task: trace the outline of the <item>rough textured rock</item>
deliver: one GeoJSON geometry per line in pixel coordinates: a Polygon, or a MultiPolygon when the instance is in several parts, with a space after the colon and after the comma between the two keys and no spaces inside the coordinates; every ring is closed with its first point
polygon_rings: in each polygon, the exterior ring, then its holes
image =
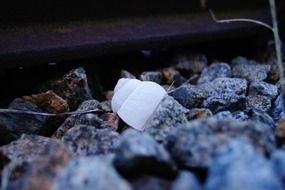
{"type": "MultiPolygon", "coordinates": [[[[36,115],[19,114],[11,113],[1,113],[0,116],[0,126],[1,126],[7,129],[16,136],[20,137],[19,136],[24,133],[31,134],[38,134],[40,131],[44,126],[47,121],[47,117],[36,115]]],[[[28,111],[43,112],[38,106],[28,101],[18,98],[16,98],[9,106],[10,109],[24,110],[28,111]]]]}
{"type": "MultiPolygon", "coordinates": [[[[72,128],[76,125],[82,124],[83,125],[91,125],[100,128],[100,127],[104,127],[103,124],[104,121],[96,114],[92,113],[87,113],[89,114],[72,115],[67,118],[60,126],[53,135],[52,137],[57,138],[59,139],[63,137],[63,136],[68,130],[72,128]]],[[[79,107],[77,110],[78,111],[91,110],[95,109],[102,110],[102,107],[100,103],[96,100],[87,100],[89,101],[84,101],[79,107]]]]}
{"type": "Polygon", "coordinates": [[[188,109],[187,109],[178,103],[174,98],[170,96],[166,96],[161,102],[146,125],[145,130],[150,134],[159,142],[161,142],[165,140],[165,138],[170,130],[184,123],[187,123],[187,119],[185,115],[186,112],[187,114],[188,109]]]}
{"type": "Polygon", "coordinates": [[[145,71],[147,72],[143,72],[140,76],[140,79],[143,81],[152,81],[156,83],[161,84],[162,80],[162,73],[159,71],[145,71]]]}
{"type": "Polygon", "coordinates": [[[170,187],[170,182],[164,179],[158,177],[152,176],[144,176],[132,180],[131,183],[134,190],[168,190],[170,187]]]}
{"type": "Polygon", "coordinates": [[[209,95],[210,96],[219,96],[228,94],[245,95],[246,95],[247,87],[247,81],[243,79],[235,78],[228,78],[224,77],[226,78],[218,78],[208,83],[205,83],[197,86],[203,90],[206,91],[209,95]]]}
{"type": "Polygon", "coordinates": [[[128,71],[126,70],[121,70],[120,76],[122,77],[120,78],[127,78],[132,79],[136,79],[136,77],[128,71]]]}
{"type": "Polygon", "coordinates": [[[213,115],[211,111],[209,109],[201,108],[196,108],[189,110],[186,114],[187,119],[189,120],[187,121],[198,119],[200,119],[212,116],[213,115]]]}
{"type": "Polygon", "coordinates": [[[234,141],[218,149],[213,159],[213,163],[210,168],[208,178],[206,184],[206,190],[213,190],[219,189],[221,190],[236,189],[253,190],[251,189],[265,190],[272,189],[281,190],[282,188],[281,184],[274,172],[269,162],[261,155],[256,151],[254,147],[249,144],[241,141],[234,141]]]}
{"type": "Polygon", "coordinates": [[[183,171],[179,173],[179,174],[175,180],[171,185],[171,190],[202,190],[202,188],[198,180],[195,175],[187,171],[183,171]]]}
{"type": "Polygon", "coordinates": [[[235,119],[239,121],[245,121],[249,119],[249,117],[246,113],[241,111],[237,111],[232,113],[229,111],[222,111],[220,112],[219,112],[214,115],[215,117],[216,118],[220,120],[223,119],[235,119]]]}
{"type": "MultiPolygon", "coordinates": [[[[62,170],[71,158],[70,153],[64,148],[54,148],[54,146],[48,145],[44,146],[49,148],[46,150],[40,151],[40,156],[35,156],[32,160],[28,161],[19,162],[16,160],[11,160],[16,164],[12,169],[8,185],[7,190],[15,190],[13,189],[22,190],[38,189],[45,190],[50,190],[52,186],[54,179],[61,169],[62,170]],[[49,151],[48,155],[44,152],[49,151]]],[[[35,154],[32,150],[27,151],[35,154]]],[[[24,152],[21,149],[20,151],[24,152]]]]}
{"type": "Polygon", "coordinates": [[[126,130],[121,138],[117,150],[116,148],[114,163],[117,169],[122,173],[128,176],[129,175],[133,176],[140,174],[150,174],[162,176],[170,176],[170,177],[174,175],[176,170],[176,166],[168,153],[163,146],[157,143],[150,135],[146,133],[142,133],[132,130],[126,130]]]}
{"type": "Polygon", "coordinates": [[[75,110],[83,101],[87,100],[92,99],[91,91],[88,85],[88,82],[85,70],[81,67],[70,71],[60,78],[49,82],[42,87],[42,91],[50,90],[54,91],[57,94],[65,100],[66,100],[71,110],[75,110]]]}
{"type": "Polygon", "coordinates": [[[179,55],[177,56],[175,61],[176,63],[175,67],[178,69],[185,70],[194,73],[200,73],[207,65],[207,60],[206,56],[202,55],[203,54],[191,53],[187,53],[189,54],[179,55]]]}
{"type": "Polygon", "coordinates": [[[6,145],[1,147],[0,150],[1,154],[5,155],[6,156],[11,160],[16,159],[24,161],[31,161],[40,156],[51,156],[57,152],[62,152],[63,156],[68,154],[71,155],[71,151],[70,153],[66,147],[65,147],[63,143],[57,140],[35,135],[23,135],[21,138],[6,145]]]}
{"type": "Polygon", "coordinates": [[[170,94],[175,99],[182,105],[187,108],[189,109],[197,107],[200,107],[203,101],[208,95],[208,93],[204,90],[203,90],[196,86],[189,84],[184,84],[179,87],[173,90],[170,94]]]}
{"type": "Polygon", "coordinates": [[[165,83],[170,85],[173,84],[175,86],[179,86],[185,82],[186,80],[176,69],[172,67],[167,67],[169,68],[165,68],[162,70],[163,80],[165,83]]]}
{"type": "Polygon", "coordinates": [[[233,77],[242,78],[246,79],[251,82],[256,81],[261,81],[266,79],[270,70],[270,65],[260,64],[252,60],[249,60],[243,57],[238,57],[232,60],[232,71],[233,77]]]}
{"type": "Polygon", "coordinates": [[[209,66],[203,69],[203,70],[197,83],[200,84],[210,82],[217,78],[230,77],[231,77],[231,67],[226,63],[220,62],[217,62],[213,63],[209,66]]]}
{"type": "Polygon", "coordinates": [[[71,161],[67,166],[57,177],[55,181],[53,186],[53,190],[90,190],[94,189],[99,190],[132,190],[132,189],[128,182],[123,179],[119,175],[112,166],[104,161],[103,159],[94,157],[87,157],[83,158],[79,158],[71,161]]]}
{"type": "Polygon", "coordinates": [[[247,100],[246,103],[248,105],[246,105],[248,109],[254,109],[259,110],[265,112],[266,112],[270,111],[271,107],[271,99],[269,97],[260,95],[255,95],[257,96],[249,96],[245,99],[247,100]]]}
{"type": "Polygon", "coordinates": [[[285,151],[283,150],[278,150],[276,151],[272,154],[271,159],[272,166],[279,179],[281,180],[283,185],[283,190],[285,187],[285,151]]]}
{"type": "Polygon", "coordinates": [[[47,112],[56,113],[60,113],[64,112],[69,111],[69,108],[67,102],[52,91],[51,92],[50,90],[43,93],[31,95],[32,96],[24,96],[23,99],[27,101],[29,101],[35,104],[40,107],[43,111],[47,112]]]}
{"type": "Polygon", "coordinates": [[[255,96],[259,95],[268,97],[271,100],[275,98],[278,94],[278,90],[277,86],[261,81],[254,81],[256,82],[252,82],[249,86],[249,89],[248,96],[255,96]]]}
{"type": "Polygon", "coordinates": [[[283,93],[281,93],[276,99],[274,103],[273,109],[272,112],[272,116],[275,122],[278,122],[283,116],[284,118],[285,112],[285,101],[284,103],[285,98],[285,94],[283,93]]]}
{"type": "Polygon", "coordinates": [[[69,149],[74,155],[79,156],[87,156],[100,154],[104,154],[108,153],[113,152],[117,145],[119,133],[115,132],[110,129],[98,129],[93,126],[81,125],[76,125],[76,126],[66,132],[62,139],[69,149]]]}
{"type": "Polygon", "coordinates": [[[242,139],[247,141],[254,145],[260,152],[269,153],[275,149],[275,144],[274,131],[268,126],[264,124],[256,122],[243,122],[231,119],[219,119],[214,116],[210,118],[191,122],[183,126],[177,128],[170,133],[166,140],[166,146],[172,156],[180,166],[188,168],[195,167],[206,167],[210,165],[212,161],[212,153],[220,146],[227,143],[233,139],[242,139]]]}
{"type": "Polygon", "coordinates": [[[222,111],[228,110],[233,111],[244,110],[246,107],[246,97],[242,95],[230,94],[222,94],[218,96],[212,96],[203,101],[202,107],[210,109],[213,113],[216,113],[222,111]]]}

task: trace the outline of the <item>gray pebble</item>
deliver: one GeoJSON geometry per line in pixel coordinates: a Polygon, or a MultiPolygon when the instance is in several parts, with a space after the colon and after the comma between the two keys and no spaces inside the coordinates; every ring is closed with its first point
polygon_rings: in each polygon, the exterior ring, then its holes
{"type": "Polygon", "coordinates": [[[200,84],[210,82],[217,78],[227,77],[231,77],[231,68],[227,63],[219,62],[214,62],[209,66],[203,69],[203,70],[197,83],[200,84]]]}

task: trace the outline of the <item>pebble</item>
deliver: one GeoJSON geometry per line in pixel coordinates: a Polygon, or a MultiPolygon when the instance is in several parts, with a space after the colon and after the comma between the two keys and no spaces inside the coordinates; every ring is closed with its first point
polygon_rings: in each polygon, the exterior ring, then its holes
{"type": "Polygon", "coordinates": [[[258,81],[262,81],[266,79],[270,70],[270,65],[262,64],[260,64],[253,60],[249,60],[243,57],[238,57],[232,60],[232,73],[233,77],[246,79],[250,82],[258,81]]]}
{"type": "Polygon", "coordinates": [[[159,71],[145,71],[147,72],[143,72],[140,76],[140,79],[143,81],[150,81],[154,82],[158,84],[161,84],[162,80],[162,73],[159,71]]]}
{"type": "Polygon", "coordinates": [[[175,86],[179,86],[183,84],[186,80],[180,73],[180,72],[176,70],[176,69],[172,67],[167,67],[169,68],[165,68],[162,70],[163,80],[165,83],[170,85],[173,84],[175,86]]]}
{"type": "Polygon", "coordinates": [[[114,163],[116,167],[120,172],[127,176],[129,175],[133,177],[139,174],[149,174],[154,175],[171,177],[171,176],[175,175],[176,171],[176,167],[171,157],[164,147],[156,142],[150,135],[146,133],[142,133],[132,130],[126,130],[120,138],[118,147],[115,152],[115,156],[114,163]]]}
{"type": "Polygon", "coordinates": [[[85,70],[81,67],[80,67],[67,72],[66,74],[59,78],[54,80],[49,81],[48,83],[44,84],[41,91],[44,91],[51,90],[54,92],[59,96],[65,100],[66,100],[71,110],[75,110],[83,101],[92,99],[92,96],[91,91],[88,85],[87,75],[86,74],[85,70]]]}
{"type": "Polygon", "coordinates": [[[81,125],[75,125],[72,129],[68,130],[63,137],[62,140],[73,154],[76,156],[91,156],[101,154],[112,153],[115,149],[117,147],[118,141],[119,133],[115,132],[110,129],[98,129],[93,126],[81,125]]]}
{"type": "Polygon", "coordinates": [[[211,111],[209,109],[201,108],[194,108],[190,110],[186,113],[187,120],[189,121],[193,120],[200,119],[212,116],[213,115],[211,111]]]}
{"type": "Polygon", "coordinates": [[[201,185],[196,176],[192,173],[188,171],[184,170],[184,171],[182,170],[179,174],[175,180],[171,185],[171,186],[170,190],[202,190],[202,189],[201,185]]]}
{"type": "Polygon", "coordinates": [[[248,96],[246,99],[246,105],[247,109],[254,109],[264,112],[269,112],[271,108],[271,99],[269,97],[260,95],[257,95],[253,96],[248,96]]]}
{"type": "Polygon", "coordinates": [[[197,83],[200,84],[207,83],[212,81],[217,78],[230,77],[231,77],[231,68],[229,64],[221,62],[214,62],[209,66],[203,69],[203,70],[197,83]]]}
{"type": "Polygon", "coordinates": [[[185,70],[192,73],[196,74],[202,72],[202,71],[207,65],[207,58],[205,55],[197,53],[189,53],[187,54],[179,55],[176,57],[175,64],[176,62],[175,68],[179,69],[180,70],[185,70]]]}
{"type": "Polygon", "coordinates": [[[225,145],[218,148],[213,157],[213,162],[210,167],[208,176],[205,187],[206,190],[217,190],[215,189],[223,190],[234,189],[253,190],[251,189],[265,190],[272,189],[281,190],[282,188],[280,181],[277,177],[272,168],[270,163],[263,155],[259,154],[256,150],[252,145],[240,140],[234,140],[229,143],[225,145]]]}
{"type": "Polygon", "coordinates": [[[251,97],[260,95],[263,96],[267,97],[270,101],[271,100],[275,99],[278,94],[278,90],[277,86],[267,83],[263,81],[254,81],[256,82],[252,82],[249,86],[249,89],[248,96],[252,96],[251,97]]]}
{"type": "Polygon", "coordinates": [[[119,175],[113,167],[102,158],[92,157],[80,157],[71,161],[60,173],[55,180],[52,190],[89,190],[93,189],[100,190],[132,190],[131,185],[119,175]]]}
{"type": "Polygon", "coordinates": [[[253,109],[249,109],[247,110],[246,111],[246,112],[250,120],[253,120],[251,121],[262,123],[268,126],[272,129],[275,129],[276,126],[274,121],[271,116],[270,116],[266,113],[265,112],[253,109]]]}
{"type": "Polygon", "coordinates": [[[233,139],[238,139],[240,138],[246,140],[251,143],[261,152],[266,153],[264,154],[271,153],[275,148],[275,139],[273,130],[268,126],[264,124],[250,121],[244,122],[231,119],[220,119],[215,116],[208,118],[190,122],[187,124],[177,128],[170,133],[167,138],[165,144],[166,147],[179,166],[185,168],[202,167],[207,167],[211,165],[213,152],[220,146],[228,142],[233,139]]]}
{"type": "Polygon", "coordinates": [[[184,84],[179,87],[173,90],[169,95],[170,95],[176,99],[180,104],[189,109],[200,107],[203,101],[208,95],[206,91],[199,88],[199,87],[189,84],[184,84]]]}
{"type": "Polygon", "coordinates": [[[285,98],[285,94],[283,93],[281,93],[276,99],[273,106],[272,112],[272,116],[275,122],[278,122],[281,118],[285,116],[285,104],[284,100],[285,98]]]}

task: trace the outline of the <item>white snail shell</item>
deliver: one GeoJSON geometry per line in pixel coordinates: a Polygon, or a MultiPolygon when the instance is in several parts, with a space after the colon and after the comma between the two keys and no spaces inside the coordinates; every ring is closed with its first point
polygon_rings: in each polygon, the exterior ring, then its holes
{"type": "Polygon", "coordinates": [[[130,126],[140,131],[144,130],[144,126],[152,115],[159,104],[164,97],[168,93],[158,84],[153,82],[147,81],[142,81],[135,79],[131,79],[123,78],[118,81],[116,87],[115,85],[114,93],[111,104],[113,112],[116,112],[122,120],[130,126]]]}

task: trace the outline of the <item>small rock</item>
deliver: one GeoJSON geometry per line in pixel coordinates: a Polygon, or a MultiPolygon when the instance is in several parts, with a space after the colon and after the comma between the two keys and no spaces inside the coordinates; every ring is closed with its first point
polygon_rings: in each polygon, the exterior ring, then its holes
{"type": "Polygon", "coordinates": [[[246,111],[247,115],[248,115],[250,120],[257,122],[262,123],[268,126],[272,129],[275,129],[276,126],[274,120],[266,113],[265,112],[253,109],[249,109],[247,110],[246,111]]]}
{"type": "Polygon", "coordinates": [[[127,78],[132,79],[136,79],[136,77],[128,71],[126,70],[121,70],[120,76],[122,77],[120,78],[127,78]]]}
{"type": "Polygon", "coordinates": [[[213,158],[213,162],[211,166],[210,166],[208,178],[206,184],[206,190],[217,190],[215,189],[223,190],[234,189],[253,190],[251,189],[265,190],[272,189],[281,190],[282,188],[281,184],[274,172],[269,162],[262,155],[257,152],[253,146],[249,144],[242,141],[234,140],[228,144],[221,147],[217,150],[213,158]]]}
{"type": "Polygon", "coordinates": [[[271,64],[271,66],[270,70],[268,74],[268,79],[273,83],[277,83],[279,81],[280,77],[280,72],[277,64],[271,64]]]}
{"type": "Polygon", "coordinates": [[[219,119],[214,116],[214,117],[204,119],[190,122],[187,124],[173,130],[168,136],[165,143],[166,146],[172,156],[181,167],[188,168],[198,167],[201,168],[211,165],[213,152],[220,146],[227,143],[233,139],[242,139],[247,141],[254,145],[259,151],[267,154],[271,152],[275,149],[275,139],[273,130],[268,126],[261,123],[246,121],[248,122],[243,122],[231,119],[219,119]]]}
{"type": "Polygon", "coordinates": [[[187,171],[183,171],[179,173],[179,174],[175,180],[171,185],[171,190],[202,190],[202,188],[198,180],[195,175],[187,171]]]}
{"type": "Polygon", "coordinates": [[[146,132],[147,132],[153,136],[155,140],[162,143],[170,130],[182,124],[187,123],[187,119],[185,115],[188,111],[188,109],[187,109],[178,103],[174,98],[170,96],[166,96],[166,97],[162,99],[161,103],[158,106],[153,115],[146,124],[145,128],[146,132]]]}
{"type": "Polygon", "coordinates": [[[199,79],[198,80],[198,84],[202,84],[205,83],[210,82],[217,78],[230,77],[231,77],[231,67],[226,63],[220,62],[217,62],[213,63],[209,66],[203,69],[203,70],[201,74],[199,79]]]}
{"type": "Polygon", "coordinates": [[[123,179],[110,164],[106,163],[103,159],[95,157],[82,157],[71,161],[61,173],[56,177],[52,190],[90,190],[92,189],[97,190],[132,190],[132,189],[128,182],[123,179]]]}
{"type": "Polygon", "coordinates": [[[156,83],[161,84],[162,80],[162,73],[158,71],[146,71],[148,72],[144,72],[140,75],[140,79],[143,81],[151,81],[156,83]]]}
{"type": "Polygon", "coordinates": [[[179,87],[173,90],[169,95],[173,96],[180,104],[189,109],[197,107],[200,107],[203,100],[209,95],[203,90],[202,90],[196,86],[189,84],[184,84],[179,87]]]}
{"type": "Polygon", "coordinates": [[[144,176],[131,180],[131,183],[134,190],[168,190],[170,187],[170,182],[164,179],[158,177],[152,176],[144,176]]]}
{"type": "Polygon", "coordinates": [[[260,95],[268,97],[270,101],[271,100],[274,99],[278,94],[278,90],[277,86],[267,83],[263,81],[255,81],[250,84],[249,89],[248,96],[255,96],[260,95]]]}
{"type": "Polygon", "coordinates": [[[23,99],[27,101],[29,101],[35,104],[40,107],[40,108],[46,112],[55,113],[60,113],[69,111],[69,108],[67,102],[52,91],[49,90],[49,91],[42,93],[29,96],[24,96],[23,99]]]}
{"type": "Polygon", "coordinates": [[[130,175],[133,177],[134,175],[149,174],[163,176],[170,176],[170,177],[175,175],[176,167],[170,156],[163,146],[157,143],[149,134],[145,133],[140,133],[136,131],[132,130],[126,130],[121,138],[117,149],[116,150],[116,154],[115,158],[114,163],[117,169],[126,176],[130,175]]]}
{"type": "Polygon", "coordinates": [[[270,70],[270,65],[260,64],[252,60],[249,60],[243,57],[238,57],[232,60],[232,71],[233,77],[242,78],[244,78],[251,82],[258,81],[262,81],[266,79],[270,70]]]}
{"type": "Polygon", "coordinates": [[[285,116],[285,104],[284,100],[285,98],[285,94],[283,93],[281,93],[276,99],[274,103],[273,109],[272,112],[272,116],[275,122],[278,122],[281,118],[285,116]]]}
{"type": "Polygon", "coordinates": [[[66,132],[62,139],[72,153],[77,156],[88,156],[93,155],[110,153],[114,151],[116,147],[118,142],[118,138],[119,134],[115,132],[110,129],[98,129],[92,126],[82,125],[76,125],[71,129],[66,132]]]}
{"type": "Polygon", "coordinates": [[[113,130],[113,131],[117,131],[117,130],[119,126],[119,118],[117,114],[112,112],[113,113],[105,113],[100,116],[100,117],[103,121],[102,126],[100,127],[105,128],[109,128],[113,130]]]}
{"type": "Polygon", "coordinates": [[[271,159],[272,166],[279,179],[281,180],[283,185],[283,190],[285,187],[285,154],[284,150],[278,150],[276,151],[272,154],[271,159]]]}
{"type": "Polygon", "coordinates": [[[186,114],[187,119],[189,120],[187,121],[198,119],[200,119],[212,116],[213,115],[211,111],[209,109],[201,108],[196,108],[189,110],[186,114]]]}
{"type": "Polygon", "coordinates": [[[244,110],[246,107],[246,100],[245,96],[241,95],[231,94],[222,94],[219,96],[212,96],[203,101],[202,107],[210,109],[213,113],[216,113],[222,111],[228,110],[233,111],[244,110]]]}
{"type": "MultiPolygon", "coordinates": [[[[47,117],[43,116],[27,114],[5,113],[1,113],[0,116],[0,125],[8,130],[8,131],[5,132],[12,131],[10,132],[14,135],[11,136],[20,137],[20,135],[24,133],[31,134],[39,134],[41,129],[44,127],[47,121],[47,117]]],[[[10,104],[9,109],[24,110],[26,111],[43,112],[39,107],[31,102],[18,98],[17,98],[10,104]]]]}
{"type": "MultiPolygon", "coordinates": [[[[76,125],[82,124],[83,125],[91,125],[100,128],[100,127],[104,127],[103,124],[104,122],[100,117],[93,113],[88,113],[86,114],[72,115],[67,118],[60,126],[55,132],[52,136],[54,138],[58,138],[58,139],[62,138],[65,133],[76,125]]],[[[96,100],[89,100],[83,102],[76,111],[81,111],[98,109],[99,111],[103,109],[102,108],[101,103],[96,100]]]]}
{"type": "Polygon", "coordinates": [[[233,112],[232,115],[234,119],[241,121],[245,121],[249,119],[249,117],[245,112],[239,111],[235,111],[237,112],[233,112]]]}
{"type": "Polygon", "coordinates": [[[92,99],[91,91],[88,85],[87,77],[85,71],[82,67],[80,67],[70,71],[59,79],[51,81],[44,85],[42,88],[43,91],[50,90],[51,90],[61,97],[65,100],[66,100],[71,110],[75,110],[83,101],[92,99]]]}
{"type": "Polygon", "coordinates": [[[175,67],[178,69],[185,70],[194,73],[200,73],[207,65],[207,59],[205,55],[195,53],[191,53],[186,55],[184,55],[186,54],[177,56],[176,61],[175,59],[176,65],[175,67]]]}
{"type": "Polygon", "coordinates": [[[248,109],[254,109],[259,110],[264,112],[268,112],[271,108],[271,99],[268,97],[260,95],[255,95],[257,96],[249,96],[245,99],[247,99],[246,102],[247,105],[246,105],[248,109]]]}
{"type": "Polygon", "coordinates": [[[226,119],[232,119],[233,117],[232,113],[229,111],[223,111],[216,113],[214,116],[215,118],[219,120],[226,119]]]}
{"type": "Polygon", "coordinates": [[[173,83],[174,86],[179,86],[183,84],[186,80],[176,69],[172,67],[167,67],[169,68],[164,68],[162,71],[163,79],[165,83],[171,85],[173,83]]]}

